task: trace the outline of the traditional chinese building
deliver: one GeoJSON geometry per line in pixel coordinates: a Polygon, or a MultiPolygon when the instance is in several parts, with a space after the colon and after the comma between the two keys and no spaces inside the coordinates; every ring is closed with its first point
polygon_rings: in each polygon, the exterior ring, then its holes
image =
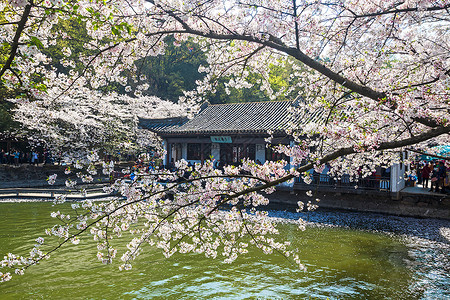
{"type": "MultiPolygon", "coordinates": [[[[271,147],[265,147],[269,144],[268,137],[272,137],[270,143],[274,145],[284,144],[289,145],[293,144],[292,138],[285,132],[295,123],[298,127],[320,118],[320,113],[308,116],[300,120],[293,120],[290,110],[298,104],[297,100],[290,101],[256,102],[213,105],[204,104],[200,112],[191,119],[183,117],[160,119],[140,119],[140,127],[154,132],[163,139],[163,143],[167,154],[164,160],[164,165],[168,166],[173,162],[184,159],[192,163],[202,162],[208,159],[214,159],[217,165],[239,164],[243,158],[248,158],[261,163],[270,160],[288,159],[281,154],[273,151],[271,147]]],[[[369,178],[362,179],[356,183],[351,181],[345,176],[337,182],[326,173],[314,175],[314,183],[325,188],[352,190],[358,189],[397,192],[404,187],[403,175],[406,168],[400,164],[387,169],[378,168],[377,172],[369,178]]],[[[310,185],[305,187],[301,180],[297,180],[295,185],[299,190],[304,188],[311,189],[310,185]]]]}
{"type": "Polygon", "coordinates": [[[192,163],[201,162],[211,158],[222,164],[238,164],[244,157],[263,163],[267,160],[281,160],[282,155],[273,151],[267,145],[268,131],[273,137],[271,143],[276,145],[281,144],[290,144],[291,140],[284,131],[289,128],[292,117],[289,111],[291,107],[297,105],[297,101],[275,101],[273,102],[258,102],[212,105],[204,105],[201,110],[193,119],[181,118],[155,119],[140,119],[140,127],[148,129],[156,133],[163,139],[167,154],[165,161],[166,166],[172,161],[176,161],[182,158],[192,163]]]}

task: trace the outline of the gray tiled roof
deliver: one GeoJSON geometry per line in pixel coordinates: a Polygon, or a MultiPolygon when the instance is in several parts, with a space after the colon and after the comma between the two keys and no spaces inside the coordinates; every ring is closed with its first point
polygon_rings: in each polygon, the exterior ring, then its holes
{"type": "MultiPolygon", "coordinates": [[[[209,134],[253,134],[258,133],[263,134],[270,130],[276,133],[283,133],[285,129],[289,128],[293,118],[289,108],[296,105],[296,101],[270,101],[265,102],[255,102],[241,103],[210,105],[205,108],[192,119],[179,126],[175,126],[156,128],[157,127],[149,128],[142,125],[140,126],[164,135],[209,134]]],[[[303,123],[307,120],[297,120],[297,124],[303,123]]],[[[309,121],[319,116],[309,116],[309,121]]]]}
{"type": "Polygon", "coordinates": [[[139,118],[139,127],[145,129],[149,129],[149,130],[157,132],[162,131],[169,130],[173,128],[177,128],[184,124],[188,121],[188,117],[171,117],[173,118],[155,119],[149,119],[139,118]]]}

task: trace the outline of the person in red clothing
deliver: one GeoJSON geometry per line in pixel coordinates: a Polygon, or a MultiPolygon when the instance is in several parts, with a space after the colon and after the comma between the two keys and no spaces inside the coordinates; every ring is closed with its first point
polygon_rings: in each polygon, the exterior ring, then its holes
{"type": "Polygon", "coordinates": [[[422,169],[421,174],[422,176],[423,188],[428,188],[428,184],[431,171],[431,168],[430,163],[427,163],[422,169]]]}

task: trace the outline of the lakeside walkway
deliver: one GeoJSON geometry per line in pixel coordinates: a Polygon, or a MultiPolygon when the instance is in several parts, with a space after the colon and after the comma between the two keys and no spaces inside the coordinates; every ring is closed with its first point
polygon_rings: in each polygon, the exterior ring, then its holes
{"type": "MultiPolygon", "coordinates": [[[[0,181],[0,199],[11,198],[34,198],[51,199],[58,195],[65,194],[68,200],[76,200],[100,198],[110,196],[110,194],[104,192],[103,187],[109,184],[106,179],[98,183],[83,185],[85,189],[85,193],[82,193],[79,188],[74,188],[70,189],[66,188],[63,180],[59,180],[53,185],[49,185],[46,180],[42,179],[37,180],[22,180],[0,181]]],[[[405,195],[440,196],[444,197],[448,196],[448,193],[437,193],[429,191],[429,188],[424,188],[419,184],[413,187],[406,187],[399,192],[405,195]]]]}
{"type": "Polygon", "coordinates": [[[53,189],[24,188],[11,188],[9,189],[0,189],[0,199],[13,199],[11,198],[20,199],[53,199],[58,196],[65,195],[67,200],[81,200],[103,198],[111,196],[111,194],[103,192],[103,188],[88,188],[83,191],[77,190],[53,189]]]}
{"type": "Polygon", "coordinates": [[[439,196],[444,196],[447,194],[443,193],[438,193],[429,191],[429,188],[424,188],[420,185],[416,185],[418,186],[410,187],[406,187],[400,191],[401,193],[412,194],[428,195],[439,196]]]}
{"type": "Polygon", "coordinates": [[[73,188],[69,189],[64,186],[51,186],[47,184],[47,186],[38,185],[38,187],[20,187],[19,183],[15,182],[13,186],[4,188],[5,184],[0,184],[0,199],[22,199],[53,199],[60,195],[65,195],[67,200],[80,200],[102,198],[110,196],[112,194],[104,192],[103,187],[108,184],[103,183],[99,183],[87,185],[83,185],[78,188],[73,188]]]}

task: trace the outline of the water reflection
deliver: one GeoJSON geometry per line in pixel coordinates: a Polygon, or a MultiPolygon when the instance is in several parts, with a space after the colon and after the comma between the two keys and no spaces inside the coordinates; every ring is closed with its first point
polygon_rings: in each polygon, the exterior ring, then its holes
{"type": "MultiPolygon", "coordinates": [[[[292,242],[293,246],[299,249],[303,262],[308,268],[307,272],[299,271],[284,258],[276,255],[267,256],[258,251],[252,251],[232,264],[226,264],[219,260],[206,259],[203,255],[176,255],[166,260],[156,248],[147,247],[130,272],[118,272],[118,263],[107,267],[96,260],[96,250],[92,241],[85,239],[80,245],[67,247],[39,266],[31,268],[27,274],[0,286],[1,299],[59,299],[63,298],[80,299],[90,298],[95,299],[154,299],[286,299],[301,298],[334,299],[338,298],[353,299],[440,299],[450,297],[448,267],[449,250],[445,245],[421,238],[405,238],[400,235],[391,235],[347,228],[327,227],[310,228],[302,233],[292,224],[280,224],[281,235],[292,242]]],[[[50,203],[0,203],[0,254],[11,252],[26,252],[36,237],[42,235],[44,229],[54,220],[49,217],[52,207],[50,203]]],[[[311,215],[312,220],[319,215],[311,215]]],[[[347,218],[344,213],[340,219],[347,218]]]]}

